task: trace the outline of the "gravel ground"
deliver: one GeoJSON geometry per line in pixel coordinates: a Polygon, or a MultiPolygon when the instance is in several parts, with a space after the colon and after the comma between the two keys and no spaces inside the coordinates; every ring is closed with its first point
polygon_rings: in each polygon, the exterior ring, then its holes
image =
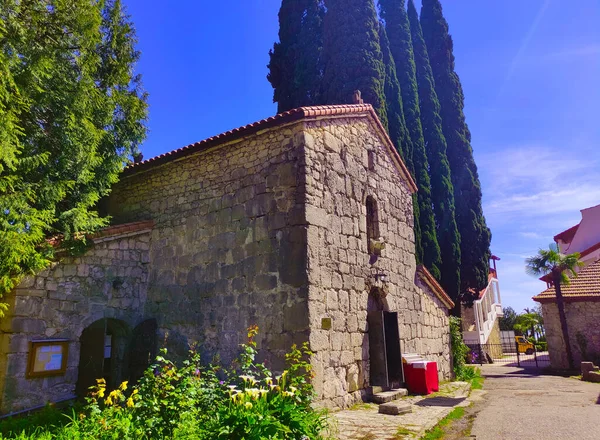
{"type": "Polygon", "coordinates": [[[487,392],[482,401],[475,404],[476,417],[471,432],[471,437],[480,440],[514,440],[540,439],[549,440],[559,439],[596,440],[600,439],[600,385],[563,377],[540,375],[527,370],[503,366],[484,365],[481,370],[486,379],[484,388],[487,392]]]}

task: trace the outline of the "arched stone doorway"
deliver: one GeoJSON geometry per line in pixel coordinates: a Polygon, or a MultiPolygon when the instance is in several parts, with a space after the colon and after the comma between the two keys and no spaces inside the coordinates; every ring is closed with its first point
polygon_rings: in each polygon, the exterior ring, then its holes
{"type": "Polygon", "coordinates": [[[370,371],[370,385],[386,389],[399,387],[404,381],[398,321],[398,312],[388,312],[389,308],[385,298],[387,294],[381,286],[372,286],[369,295],[367,308],[370,371]]]}
{"type": "Polygon", "coordinates": [[[108,389],[117,387],[122,381],[128,379],[128,346],[131,332],[128,325],[122,321],[110,318],[106,318],[96,321],[84,329],[80,338],[80,356],[78,380],[76,386],[76,392],[79,397],[85,397],[89,392],[89,387],[96,385],[96,379],[105,378],[108,389]]]}

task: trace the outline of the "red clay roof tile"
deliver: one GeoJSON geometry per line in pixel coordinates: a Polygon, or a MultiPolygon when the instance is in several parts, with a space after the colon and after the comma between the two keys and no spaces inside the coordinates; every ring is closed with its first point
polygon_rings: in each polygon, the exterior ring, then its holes
{"type": "Polygon", "coordinates": [[[448,309],[451,309],[456,305],[438,282],[428,270],[422,265],[418,265],[416,273],[419,278],[431,288],[433,292],[444,304],[448,309]]]}
{"type": "Polygon", "coordinates": [[[313,117],[367,113],[374,122],[387,141],[388,147],[407,181],[409,186],[413,192],[417,192],[417,187],[401,157],[394,147],[392,142],[371,104],[350,104],[348,105],[333,105],[306,107],[297,108],[220,134],[138,163],[131,164],[125,168],[122,175],[127,176],[176,159],[205,150],[211,147],[241,138],[278,125],[313,117]]]}
{"type": "MultiPolygon", "coordinates": [[[[582,300],[600,300],[600,259],[584,268],[579,272],[577,277],[571,279],[569,285],[561,285],[561,291],[565,301],[582,300]]],[[[556,302],[556,293],[554,287],[550,287],[533,298],[534,301],[541,302],[556,302]]]]}

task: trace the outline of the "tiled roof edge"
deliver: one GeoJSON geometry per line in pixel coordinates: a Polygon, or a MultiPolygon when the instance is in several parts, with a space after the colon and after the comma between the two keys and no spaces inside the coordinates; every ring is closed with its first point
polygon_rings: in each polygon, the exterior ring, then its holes
{"type": "Polygon", "coordinates": [[[424,265],[418,265],[416,272],[418,277],[426,284],[431,288],[433,292],[442,302],[448,309],[454,308],[455,304],[439,283],[427,269],[424,265]]]}
{"type": "Polygon", "coordinates": [[[150,230],[154,227],[154,220],[149,220],[147,221],[142,221],[134,222],[111,226],[104,228],[93,234],[89,235],[89,238],[93,240],[105,239],[126,234],[150,230]]]}
{"type": "Polygon", "coordinates": [[[581,223],[578,224],[573,226],[561,232],[553,237],[555,242],[559,239],[563,239],[563,241],[568,242],[573,238],[580,224],[581,223]]]}
{"type": "Polygon", "coordinates": [[[350,104],[348,105],[333,105],[296,108],[276,115],[223,133],[160,155],[138,163],[131,164],[124,169],[122,176],[128,176],[194,153],[203,151],[209,148],[226,142],[233,141],[269,128],[275,127],[282,124],[314,117],[321,117],[368,113],[387,143],[387,147],[412,191],[417,192],[418,188],[402,159],[397,151],[373,108],[370,104],[350,104]]]}

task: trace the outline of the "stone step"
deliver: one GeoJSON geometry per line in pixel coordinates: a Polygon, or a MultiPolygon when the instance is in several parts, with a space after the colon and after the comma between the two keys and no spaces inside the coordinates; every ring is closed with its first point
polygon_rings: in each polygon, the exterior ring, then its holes
{"type": "Polygon", "coordinates": [[[399,389],[394,389],[387,391],[378,392],[373,394],[371,398],[372,402],[379,404],[384,404],[395,400],[408,395],[408,390],[404,388],[397,388],[399,389]]]}
{"type": "Polygon", "coordinates": [[[392,401],[379,405],[379,413],[389,415],[400,415],[412,412],[412,407],[409,403],[401,401],[392,401]]]}

